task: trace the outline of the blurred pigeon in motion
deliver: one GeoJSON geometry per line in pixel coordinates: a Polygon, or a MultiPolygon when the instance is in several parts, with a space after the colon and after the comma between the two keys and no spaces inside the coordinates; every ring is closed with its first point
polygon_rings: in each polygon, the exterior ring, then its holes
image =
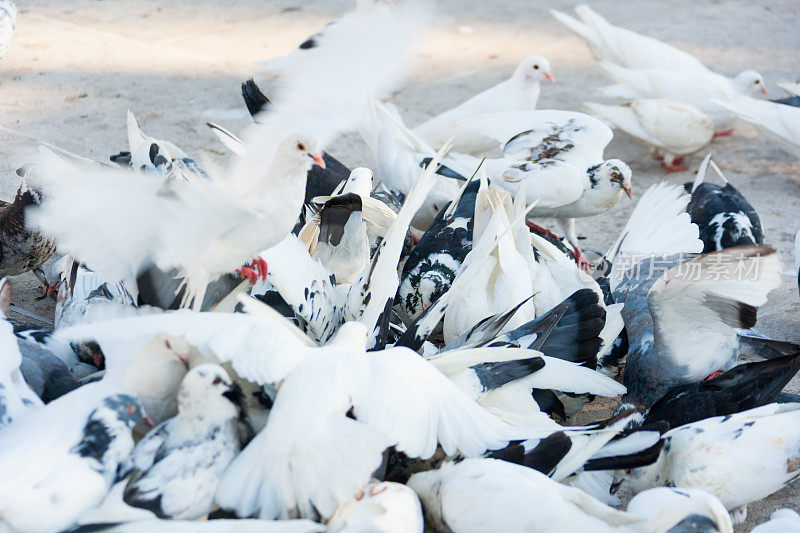
{"type": "MultiPolygon", "coordinates": [[[[137,274],[152,264],[164,271],[176,269],[185,286],[183,304],[200,310],[207,285],[221,275],[232,272],[261,251],[283,239],[294,226],[303,204],[306,174],[312,162],[325,166],[318,151],[320,142],[328,142],[334,133],[351,126],[370,98],[399,77],[405,52],[420,24],[413,19],[417,11],[398,8],[361,13],[349,24],[340,23],[326,29],[325,45],[282,66],[273,108],[244,136],[248,152],[234,163],[228,179],[194,183],[156,182],[125,174],[76,172],[52,161],[45,172],[53,196],[42,205],[33,223],[59,239],[60,247],[89,266],[116,280],[137,274]],[[74,217],[88,201],[94,205],[96,197],[104,197],[103,210],[93,207],[92,229],[74,217]],[[381,66],[373,69],[348,69],[350,76],[331,75],[353,63],[381,66]]],[[[263,278],[267,273],[265,264],[252,263],[249,268],[263,278]]]]}

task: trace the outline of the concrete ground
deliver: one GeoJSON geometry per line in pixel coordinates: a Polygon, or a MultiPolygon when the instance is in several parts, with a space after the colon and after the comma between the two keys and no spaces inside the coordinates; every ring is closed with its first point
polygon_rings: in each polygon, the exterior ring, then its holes
{"type": "MultiPolygon", "coordinates": [[[[253,62],[282,55],[326,23],[353,8],[349,0],[212,1],[208,0],[30,0],[21,2],[17,34],[0,67],[0,198],[10,199],[19,183],[13,169],[35,157],[38,141],[46,141],[99,160],[126,147],[125,110],[133,110],[147,134],[171,140],[204,163],[223,165],[228,156],[203,123],[216,121],[237,132],[250,121],[239,95],[239,84],[256,70],[253,62]]],[[[407,122],[412,125],[507,77],[520,59],[534,52],[548,57],[558,83],[544,86],[538,107],[577,110],[595,88],[605,83],[586,46],[549,16],[548,8],[570,11],[572,2],[442,0],[416,70],[396,101],[407,122]]],[[[788,0],[698,0],[648,1],[596,0],[591,6],[615,23],[664,40],[695,55],[713,69],[728,76],[750,67],[763,73],[772,96],[783,96],[775,81],[800,77],[800,3],[788,0]]],[[[715,141],[709,148],[732,183],[742,191],[761,215],[767,241],[777,246],[786,265],[792,265],[792,243],[800,223],[800,163],[746,126],[734,137],[715,141]]],[[[800,342],[800,305],[795,279],[788,278],[759,313],[759,329],[777,338],[800,342]]],[[[623,158],[634,170],[634,196],[661,179],[680,184],[693,178],[691,173],[664,175],[645,147],[620,132],[606,151],[606,156],[623,158]]],[[[612,212],[577,223],[589,249],[603,250],[613,240],[635,203],[624,199],[612,212]]],[[[29,274],[16,279],[15,306],[31,320],[52,321],[52,301],[34,302],[37,281],[29,274]]],[[[751,507],[749,520],[736,531],[747,531],[779,507],[799,508],[800,486],[796,484],[751,507]]],[[[371,163],[362,141],[351,135],[336,142],[328,150],[350,166],[371,163]]],[[[702,153],[688,160],[695,170],[702,153]]],[[[800,390],[797,379],[789,387],[800,390]]]]}

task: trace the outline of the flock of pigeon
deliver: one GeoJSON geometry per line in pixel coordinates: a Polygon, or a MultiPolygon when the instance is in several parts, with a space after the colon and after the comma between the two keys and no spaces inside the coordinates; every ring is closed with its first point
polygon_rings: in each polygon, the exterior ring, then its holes
{"type": "MultiPolygon", "coordinates": [[[[16,171],[23,181],[15,200],[0,210],[0,275],[11,276],[33,271],[56,302],[53,332],[7,318],[13,288],[7,277],[0,282],[0,531],[350,531],[423,532],[522,531],[731,532],[748,507],[800,477],[800,397],[781,392],[800,367],[800,346],[764,337],[755,329],[757,310],[782,280],[776,249],[766,244],[758,214],[706,156],[692,184],[656,184],[639,195],[635,209],[612,248],[591,262],[578,243],[574,221],[610,210],[624,194],[633,198],[632,170],[622,161],[603,156],[615,127],[651,146],[669,172],[743,117],[800,154],[800,109],[749,97],[765,83],[751,70],[730,79],[710,71],[694,57],[657,40],[612,25],[587,6],[552,15],[587,42],[604,72],[617,83],[602,94],[623,99],[621,104],[586,103],[585,112],[535,109],[542,81],[555,81],[547,58],[534,55],[522,61],[510,78],[412,129],[390,101],[413,54],[426,6],[369,0],[267,66],[268,92],[249,79],[241,92],[255,123],[240,137],[217,124],[208,125],[235,157],[227,168],[204,168],[174,144],[145,135],[128,112],[128,149],[100,162],[43,143],[40,160],[16,171]],[[358,131],[374,157],[374,167],[349,169],[321,148],[346,131],[358,131]],[[622,397],[613,417],[578,427],[568,423],[598,397],[622,397]],[[531,222],[538,217],[558,219],[564,239],[531,222]],[[48,275],[41,266],[57,249],[63,256],[48,275]],[[617,491],[636,495],[620,511],[617,491]],[[711,170],[723,185],[705,180],[711,170]]],[[[752,531],[759,533],[800,531],[800,515],[786,508],[752,531]]],[[[17,16],[7,0],[0,7],[0,50],[6,49],[17,16]]]]}

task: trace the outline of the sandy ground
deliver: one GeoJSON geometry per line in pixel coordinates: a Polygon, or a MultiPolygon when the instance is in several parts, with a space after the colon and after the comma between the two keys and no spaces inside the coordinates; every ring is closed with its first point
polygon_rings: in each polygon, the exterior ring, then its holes
{"type": "MultiPolygon", "coordinates": [[[[34,158],[38,141],[46,141],[99,160],[126,147],[125,110],[133,109],[146,133],[173,141],[201,161],[223,163],[228,156],[203,123],[214,120],[237,132],[250,121],[239,96],[239,84],[255,70],[253,62],[284,54],[325,23],[352,9],[350,0],[211,1],[207,0],[88,0],[60,1],[21,0],[17,34],[9,52],[0,63],[0,198],[11,198],[19,183],[13,169],[34,158]]],[[[593,89],[605,83],[587,48],[546,13],[549,7],[567,11],[574,5],[565,0],[547,2],[444,0],[428,37],[422,58],[396,103],[412,125],[507,77],[520,59],[534,52],[549,57],[558,84],[544,86],[539,107],[577,110],[593,89]]],[[[601,0],[591,6],[620,25],[657,37],[692,53],[716,71],[730,75],[751,67],[762,72],[772,95],[783,96],[774,83],[781,79],[796,79],[800,71],[800,3],[793,1],[696,0],[648,1],[601,0]]],[[[777,246],[786,265],[792,264],[792,240],[800,225],[800,164],[746,126],[734,137],[712,143],[715,159],[760,213],[768,242],[777,246]]],[[[759,314],[759,328],[776,337],[800,342],[800,303],[794,280],[788,278],[759,314]]],[[[634,171],[635,195],[659,179],[681,184],[691,178],[689,172],[664,176],[644,146],[619,133],[605,153],[626,160],[634,171]]],[[[612,241],[635,203],[624,199],[613,212],[579,222],[579,233],[586,236],[586,248],[602,250],[612,241]]],[[[796,484],[751,507],[749,520],[736,531],[748,531],[779,507],[799,508],[800,485],[796,484]]],[[[53,302],[33,303],[37,282],[29,273],[16,280],[15,304],[24,312],[52,320],[53,302]]],[[[346,136],[328,150],[350,166],[371,162],[364,145],[354,136],[346,136]]],[[[696,170],[700,155],[689,160],[696,170]]],[[[800,379],[789,386],[800,390],[800,379]]]]}

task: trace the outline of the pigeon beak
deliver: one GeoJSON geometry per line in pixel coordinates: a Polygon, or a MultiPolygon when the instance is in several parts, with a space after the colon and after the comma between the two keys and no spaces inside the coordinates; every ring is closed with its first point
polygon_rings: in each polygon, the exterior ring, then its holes
{"type": "Polygon", "coordinates": [[[768,92],[765,86],[763,84],[760,89],[763,94],[767,95],[768,93],[768,92]]]}
{"type": "Polygon", "coordinates": [[[624,480],[620,480],[616,482],[614,482],[610,485],[609,492],[612,495],[616,494],[618,491],[623,481],[624,480]]]}
{"type": "Polygon", "coordinates": [[[309,157],[313,160],[315,164],[319,166],[320,168],[325,169],[326,167],[325,163],[321,154],[309,154],[309,157]]]}
{"type": "Polygon", "coordinates": [[[629,198],[632,199],[632,196],[631,189],[630,185],[625,184],[624,186],[623,184],[623,189],[629,198]]]}
{"type": "Polygon", "coordinates": [[[545,72],[544,74],[545,78],[549,80],[550,82],[555,83],[555,79],[553,75],[549,72],[545,72]]]}
{"type": "Polygon", "coordinates": [[[189,355],[187,354],[177,353],[175,354],[178,359],[184,366],[188,371],[189,369],[189,355]]]}
{"type": "Polygon", "coordinates": [[[151,428],[155,426],[153,419],[148,416],[143,416],[143,421],[151,428]]]}

